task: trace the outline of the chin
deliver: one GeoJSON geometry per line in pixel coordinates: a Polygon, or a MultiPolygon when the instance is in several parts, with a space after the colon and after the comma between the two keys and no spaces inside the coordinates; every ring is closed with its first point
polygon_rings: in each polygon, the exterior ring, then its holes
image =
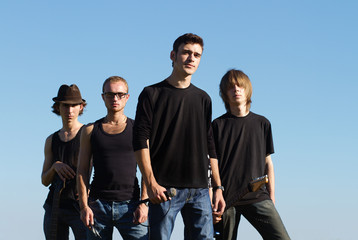
{"type": "Polygon", "coordinates": [[[185,71],[186,74],[189,75],[193,75],[196,71],[196,69],[194,70],[185,71]]]}

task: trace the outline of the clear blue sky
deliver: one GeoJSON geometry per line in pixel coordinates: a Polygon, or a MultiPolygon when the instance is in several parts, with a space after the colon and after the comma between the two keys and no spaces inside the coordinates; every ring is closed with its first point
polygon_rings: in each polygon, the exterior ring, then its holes
{"type": "MultiPolygon", "coordinates": [[[[171,73],[170,53],[173,41],[183,33],[192,32],[202,36],[205,42],[205,49],[199,69],[192,78],[192,83],[210,93],[213,103],[213,119],[224,113],[224,107],[218,93],[218,84],[223,74],[230,68],[242,69],[251,79],[254,87],[252,111],[266,116],[272,122],[276,154],[273,155],[276,177],[276,205],[292,238],[300,240],[348,240],[356,238],[358,208],[357,204],[358,192],[356,183],[358,135],[357,91],[358,45],[358,1],[305,0],[297,1],[260,0],[252,1],[139,1],[132,2],[126,1],[29,1],[3,0],[0,4],[0,87],[1,131],[0,145],[1,151],[0,183],[1,187],[1,239],[43,239],[42,225],[43,213],[42,206],[48,191],[41,183],[40,178],[43,160],[43,148],[46,137],[61,127],[61,119],[51,112],[52,100],[61,84],[77,84],[88,103],[85,113],[80,118],[81,123],[89,123],[105,115],[105,108],[100,97],[102,83],[108,76],[119,75],[128,80],[131,94],[125,111],[128,116],[134,118],[137,98],[144,86],[163,80],[171,73]]],[[[239,230],[239,239],[260,239],[259,235],[243,220],[239,230]]],[[[182,239],[183,224],[179,217],[172,239],[182,239]]]]}

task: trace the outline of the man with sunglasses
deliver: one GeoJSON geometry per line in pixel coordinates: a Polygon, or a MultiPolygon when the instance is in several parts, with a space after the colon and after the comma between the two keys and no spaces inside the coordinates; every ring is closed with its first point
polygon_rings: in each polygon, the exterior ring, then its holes
{"type": "MultiPolygon", "coordinates": [[[[102,98],[107,109],[107,115],[93,123],[86,126],[81,135],[81,143],[77,179],[81,213],[81,219],[88,228],[88,239],[112,239],[113,227],[117,228],[123,239],[147,239],[147,228],[141,224],[147,220],[148,208],[144,203],[138,204],[140,193],[138,181],[136,174],[137,165],[132,145],[132,130],[134,122],[133,120],[125,116],[124,111],[125,106],[129,98],[128,89],[128,85],[125,79],[117,76],[113,76],[105,80],[103,87],[102,98]],[[93,161],[94,175],[90,189],[89,186],[89,179],[92,163],[93,161]],[[88,199],[88,191],[90,192],[88,199]]],[[[144,188],[142,191],[142,199],[147,198],[146,192],[144,188]]]]}

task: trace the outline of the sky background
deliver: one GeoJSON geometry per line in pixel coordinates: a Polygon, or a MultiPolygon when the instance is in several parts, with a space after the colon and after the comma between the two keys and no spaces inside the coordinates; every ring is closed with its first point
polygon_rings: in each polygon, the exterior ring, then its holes
{"type": "MultiPolygon", "coordinates": [[[[183,33],[192,32],[203,37],[205,45],[200,67],[192,79],[192,83],[206,91],[213,100],[213,119],[224,113],[225,109],[219,95],[219,81],[226,71],[232,68],[243,70],[251,79],[253,86],[252,111],[267,117],[272,123],[275,149],[273,157],[276,177],[276,206],[292,239],[303,240],[350,240],[356,238],[358,208],[357,204],[358,192],[356,177],[358,163],[357,150],[358,118],[357,107],[358,1],[305,0],[297,1],[264,0],[242,1],[80,1],[32,1],[2,0],[0,4],[0,87],[1,131],[0,145],[1,153],[0,184],[1,188],[0,223],[1,239],[44,239],[42,224],[44,211],[42,207],[49,190],[40,183],[45,139],[61,127],[61,119],[51,112],[52,100],[61,84],[77,84],[88,104],[84,113],[79,119],[83,123],[92,122],[104,116],[106,112],[100,96],[102,83],[108,76],[119,75],[128,80],[130,97],[124,113],[134,119],[137,99],[143,87],[164,80],[171,72],[171,62],[169,56],[174,40],[183,33]]],[[[239,229],[239,239],[261,239],[257,232],[243,219],[239,229]]],[[[183,223],[179,216],[171,239],[183,239],[183,223]]],[[[115,239],[121,239],[116,231],[115,239]]]]}

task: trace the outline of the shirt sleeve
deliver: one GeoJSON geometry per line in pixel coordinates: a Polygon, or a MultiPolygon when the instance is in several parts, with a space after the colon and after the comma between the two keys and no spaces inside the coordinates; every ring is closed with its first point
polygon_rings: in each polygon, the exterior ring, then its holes
{"type": "Polygon", "coordinates": [[[210,126],[208,133],[208,153],[210,158],[214,158],[217,159],[217,156],[215,146],[214,140],[213,133],[211,125],[210,126]]]}
{"type": "Polygon", "coordinates": [[[148,148],[147,144],[147,140],[149,139],[151,132],[151,126],[153,113],[153,109],[152,104],[150,100],[148,89],[145,88],[142,92],[138,98],[138,100],[135,119],[133,130],[133,147],[134,151],[140,150],[143,149],[148,148]]]}
{"type": "Polygon", "coordinates": [[[214,139],[212,127],[211,123],[212,117],[212,104],[210,98],[208,99],[210,100],[209,102],[207,112],[208,110],[207,123],[207,137],[208,153],[210,158],[214,158],[217,159],[217,155],[216,153],[214,139]]]}
{"type": "Polygon", "coordinates": [[[269,155],[274,153],[274,149],[273,140],[272,134],[271,123],[267,120],[265,132],[266,148],[266,155],[269,155]]]}

